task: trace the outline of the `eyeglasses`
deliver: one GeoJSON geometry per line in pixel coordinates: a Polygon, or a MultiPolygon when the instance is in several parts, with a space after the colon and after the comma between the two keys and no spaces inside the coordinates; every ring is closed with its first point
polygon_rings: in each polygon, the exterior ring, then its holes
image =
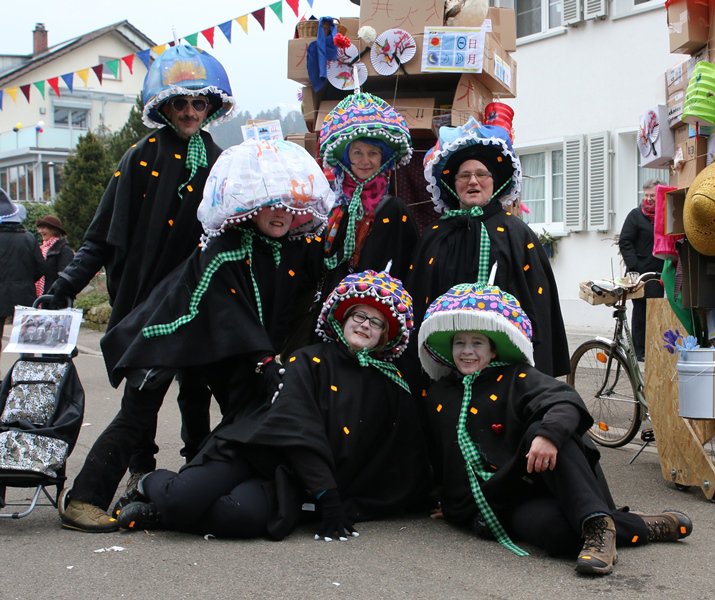
{"type": "Polygon", "coordinates": [[[350,314],[350,318],[357,324],[361,324],[368,321],[370,327],[379,330],[383,330],[385,326],[385,322],[377,318],[373,317],[368,317],[368,315],[362,312],[355,312],[350,314]]]}
{"type": "Polygon", "coordinates": [[[182,97],[174,97],[169,100],[169,103],[173,109],[179,112],[184,111],[190,102],[193,109],[197,112],[204,112],[207,108],[209,103],[207,99],[201,97],[189,99],[182,97]]]}
{"type": "Polygon", "coordinates": [[[457,173],[456,178],[458,180],[467,183],[474,177],[479,181],[492,177],[491,173],[487,171],[480,171],[472,172],[464,171],[466,172],[457,173]]]}

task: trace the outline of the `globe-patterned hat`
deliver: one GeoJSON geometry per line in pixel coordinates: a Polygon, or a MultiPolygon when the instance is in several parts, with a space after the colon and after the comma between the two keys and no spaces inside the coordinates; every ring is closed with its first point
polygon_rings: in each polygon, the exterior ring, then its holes
{"type": "Polygon", "coordinates": [[[339,164],[348,145],[357,138],[365,138],[383,141],[395,152],[395,165],[404,165],[410,161],[412,154],[412,144],[408,126],[404,118],[391,106],[381,98],[365,92],[357,92],[346,97],[326,116],[320,131],[320,153],[324,163],[334,167],[339,164]]]}
{"type": "Polygon", "coordinates": [[[419,355],[422,366],[432,379],[439,379],[456,369],[452,356],[452,341],[455,334],[460,332],[475,331],[484,334],[494,342],[496,349],[496,360],[510,363],[526,361],[533,366],[532,326],[528,317],[515,297],[496,286],[486,286],[475,284],[458,284],[431,302],[419,331],[418,340],[419,355]]]}
{"type": "Polygon", "coordinates": [[[401,281],[384,272],[379,273],[372,270],[347,275],[330,294],[323,305],[318,321],[316,331],[322,339],[335,341],[340,338],[333,327],[340,327],[344,319],[345,313],[350,306],[363,304],[372,306],[381,312],[388,324],[388,341],[374,356],[383,360],[392,360],[401,355],[407,347],[410,331],[414,328],[412,298],[403,286],[401,281]]]}
{"type": "Polygon", "coordinates": [[[143,121],[146,126],[155,128],[166,125],[166,120],[159,114],[158,107],[168,99],[175,96],[190,96],[207,95],[219,108],[209,115],[206,122],[219,123],[227,121],[235,116],[235,103],[227,75],[222,65],[210,54],[198,48],[178,44],[165,50],[151,65],[143,82],[142,99],[144,104],[143,121]]]}

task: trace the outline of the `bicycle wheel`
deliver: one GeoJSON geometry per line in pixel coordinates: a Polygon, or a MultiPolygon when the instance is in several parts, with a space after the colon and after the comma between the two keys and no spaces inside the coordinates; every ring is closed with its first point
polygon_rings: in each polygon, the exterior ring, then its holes
{"type": "Polygon", "coordinates": [[[640,406],[636,396],[637,384],[625,360],[606,343],[595,340],[591,340],[580,345],[571,357],[571,372],[566,380],[581,396],[595,422],[588,432],[592,439],[603,446],[612,447],[620,447],[631,441],[639,429],[641,422],[640,406]]]}

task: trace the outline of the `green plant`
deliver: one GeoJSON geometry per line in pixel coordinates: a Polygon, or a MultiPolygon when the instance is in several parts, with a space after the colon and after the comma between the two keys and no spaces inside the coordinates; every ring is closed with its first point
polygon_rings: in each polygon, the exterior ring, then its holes
{"type": "Polygon", "coordinates": [[[543,231],[537,235],[538,239],[540,243],[544,248],[547,256],[551,257],[555,254],[558,238],[553,236],[553,235],[544,229],[541,230],[543,231]]]}
{"type": "Polygon", "coordinates": [[[107,292],[95,291],[91,291],[78,295],[74,303],[74,307],[81,309],[86,312],[94,307],[105,303],[109,300],[107,292]]]}

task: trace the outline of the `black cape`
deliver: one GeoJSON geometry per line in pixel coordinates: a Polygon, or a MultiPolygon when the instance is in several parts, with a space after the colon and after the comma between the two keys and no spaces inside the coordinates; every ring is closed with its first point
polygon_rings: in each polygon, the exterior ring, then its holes
{"type": "MultiPolygon", "coordinates": [[[[580,397],[571,387],[525,364],[486,368],[474,381],[472,387],[471,407],[478,411],[467,415],[467,429],[493,474],[489,480],[480,485],[491,507],[511,504],[525,492],[526,454],[534,437],[539,434],[548,437],[558,448],[567,438],[574,438],[583,449],[591,465],[595,467],[600,453],[583,436],[593,422],[580,397]]],[[[451,375],[432,384],[427,392],[426,407],[430,433],[436,441],[433,459],[436,471],[440,473],[442,509],[446,518],[455,522],[466,522],[476,516],[477,508],[471,492],[464,459],[457,440],[457,428],[464,390],[461,377],[451,375]]]]}
{"type": "Polygon", "coordinates": [[[102,265],[106,267],[108,290],[113,308],[109,328],[113,327],[135,306],[145,299],[156,285],[197,247],[202,231],[196,213],[210,169],[221,152],[208,133],[200,131],[206,148],[208,167],[200,167],[192,180],[182,191],[183,198],[178,195],[178,186],[188,180],[190,173],[185,166],[188,143],[180,138],[167,126],[149,134],[125,153],[106,189],[75,258],[62,275],[78,292],[102,265]]]}
{"type": "Polygon", "coordinates": [[[255,356],[274,355],[282,350],[297,316],[305,312],[313,299],[321,267],[322,251],[321,245],[310,237],[294,240],[272,240],[280,246],[280,263],[276,265],[269,242],[249,225],[228,230],[210,242],[205,251],[198,249],[179,267],[159,284],[145,301],[102,338],[101,346],[112,385],[118,386],[127,368],[163,367],[175,369],[215,365],[227,360],[233,363],[232,370],[253,371],[256,363],[239,365],[233,358],[241,355],[243,363],[255,356]],[[188,314],[192,296],[210,265],[224,258],[230,258],[217,267],[196,307],[197,315],[170,334],[147,338],[141,331],[148,326],[172,323],[177,319],[188,314]],[[260,293],[260,312],[255,296],[248,261],[232,259],[230,253],[240,247],[242,239],[251,233],[255,235],[253,242],[252,272],[260,293]]]}
{"type": "MultiPolygon", "coordinates": [[[[204,455],[218,454],[225,458],[238,451],[239,445],[248,444],[249,459],[256,465],[266,461],[265,447],[280,449],[289,458],[298,451],[304,458],[307,452],[316,458],[310,461],[288,460],[299,478],[311,492],[337,487],[347,514],[357,521],[380,517],[424,505],[429,484],[428,464],[423,433],[418,414],[418,403],[410,394],[373,367],[361,367],[354,356],[341,344],[321,343],[298,350],[287,361],[283,387],[274,404],[251,416],[225,420],[214,432],[202,451],[204,455]]],[[[268,475],[265,464],[258,469],[268,475]]]]}
{"type": "MultiPolygon", "coordinates": [[[[555,376],[567,374],[570,370],[568,346],[556,284],[550,264],[534,232],[520,219],[505,212],[498,202],[492,202],[485,207],[482,217],[454,217],[437,221],[433,226],[426,229],[415,253],[412,272],[407,282],[407,288],[413,297],[416,329],[421,324],[425,311],[434,299],[456,284],[477,282],[480,244],[480,221],[484,221],[490,240],[489,268],[496,261],[498,265],[494,284],[517,298],[530,319],[533,329],[534,356],[536,367],[545,373],[555,376]]],[[[416,335],[409,356],[416,361],[416,335]]]]}

